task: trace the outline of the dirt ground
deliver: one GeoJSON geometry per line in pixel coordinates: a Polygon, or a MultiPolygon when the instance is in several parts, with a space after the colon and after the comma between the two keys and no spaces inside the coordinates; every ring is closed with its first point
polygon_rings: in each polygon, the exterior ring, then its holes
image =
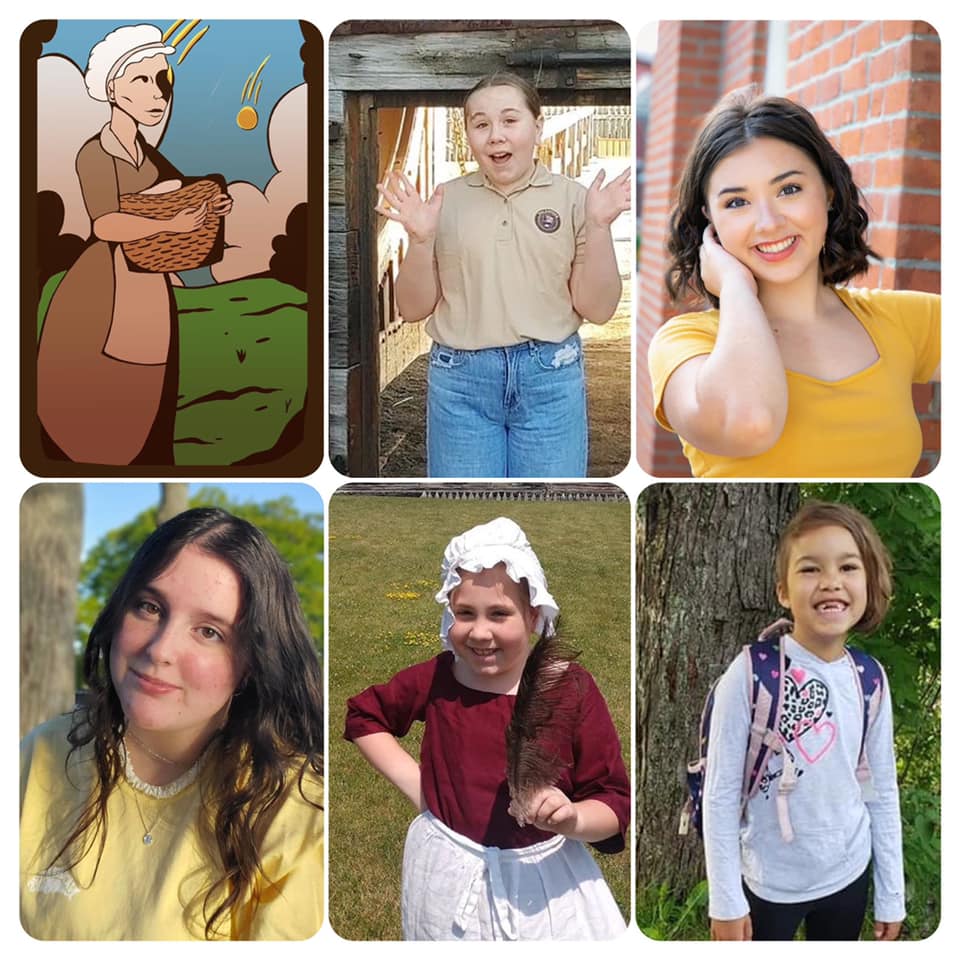
{"type": "MultiPolygon", "coordinates": [[[[630,378],[631,321],[628,307],[622,302],[615,317],[603,327],[584,326],[582,332],[588,395],[589,447],[588,475],[592,477],[612,477],[625,468],[630,455],[630,378]]],[[[427,357],[423,354],[381,392],[381,475],[385,477],[422,477],[426,475],[425,412],[427,357]]]]}

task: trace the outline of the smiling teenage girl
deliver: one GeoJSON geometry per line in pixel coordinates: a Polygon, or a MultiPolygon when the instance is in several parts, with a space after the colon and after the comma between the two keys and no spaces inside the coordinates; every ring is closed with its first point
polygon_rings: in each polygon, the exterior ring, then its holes
{"type": "Polygon", "coordinates": [[[804,108],[780,97],[755,98],[739,91],[723,100],[705,122],[687,161],[671,220],[668,290],[676,300],[687,290],[709,299],[715,309],[674,318],[657,331],[648,355],[657,419],[679,435],[695,476],[909,476],[916,467],[922,447],[921,431],[912,403],[911,384],[935,377],[940,358],[940,299],[931,293],[849,289],[840,285],[868,268],[867,218],[849,168],[804,108]]]}
{"type": "Polygon", "coordinates": [[[502,517],[453,538],[445,550],[438,601],[444,606],[441,630],[445,653],[402,671],[384,684],[371,687],[349,700],[345,737],[353,741],[368,762],[407,797],[419,813],[408,830],[403,862],[402,919],[405,940],[463,940],[602,939],[617,935],[625,928],[619,910],[584,842],[607,852],[622,851],[628,818],[629,788],[618,741],[607,707],[591,676],[575,663],[567,664],[556,705],[543,734],[562,768],[555,784],[512,806],[508,783],[507,729],[513,717],[520,683],[537,632],[542,643],[551,636],[559,608],[549,592],[540,563],[518,525],[502,517]],[[425,723],[419,763],[397,741],[417,720],[425,723]]]}
{"type": "Polygon", "coordinates": [[[790,611],[792,626],[762,656],[777,656],[783,643],[784,668],[777,735],[780,741],[754,794],[743,804],[742,792],[751,721],[750,686],[751,654],[746,650],[730,666],[715,688],[703,797],[704,837],[710,895],[709,911],[713,939],[790,940],[804,922],[807,940],[858,940],[866,908],[870,861],[873,865],[875,937],[896,940],[905,912],[900,820],[890,696],[882,669],[877,667],[878,682],[866,707],[855,660],[844,648],[849,633],[870,633],[884,619],[892,592],[890,558],[870,522],[853,508],[839,504],[810,502],[802,508],[782,533],[776,564],[778,600],[790,611]],[[789,763],[795,783],[783,797],[780,786],[789,763]]]}
{"type": "Polygon", "coordinates": [[[426,328],[435,342],[430,353],[427,406],[427,467],[429,476],[585,476],[587,465],[587,415],[579,327],[583,320],[603,324],[613,315],[622,290],[609,226],[630,204],[630,170],[604,186],[601,172],[588,190],[564,176],[551,173],[534,156],[544,126],[537,89],[513,74],[499,72],[479,82],[464,99],[466,135],[479,171],[440,186],[426,203],[406,176],[389,172],[380,190],[379,212],[404,226],[410,242],[397,282],[398,307],[406,321],[429,319],[426,328]]]}
{"type": "Polygon", "coordinates": [[[286,565],[257,527],[217,509],[194,509],[172,518],[144,542],[91,630],[83,663],[90,704],[35,728],[23,741],[21,752],[21,910],[24,929],[38,939],[302,939],[319,929],[322,880],[322,684],[318,662],[286,565]]]}

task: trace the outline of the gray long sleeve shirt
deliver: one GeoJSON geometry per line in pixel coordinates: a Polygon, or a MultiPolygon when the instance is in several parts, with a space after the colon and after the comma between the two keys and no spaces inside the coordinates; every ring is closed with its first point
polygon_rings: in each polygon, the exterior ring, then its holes
{"type": "Polygon", "coordinates": [[[740,879],[760,898],[774,902],[796,903],[826,897],[846,887],[864,871],[872,856],[875,891],[874,919],[893,923],[905,917],[900,814],[893,741],[891,702],[886,682],[879,711],[867,737],[867,756],[872,773],[873,795],[867,800],[856,777],[861,739],[862,713],[858,680],[847,656],[827,663],[787,636],[783,639],[788,659],[780,733],[795,763],[799,778],[787,804],[795,838],[790,844],[783,841],[777,814],[776,792],[783,765],[781,756],[771,757],[766,776],[741,817],[741,788],[750,727],[749,656],[744,652],[734,660],[716,687],[704,788],[704,838],[710,896],[709,915],[716,920],[736,919],[750,912],[740,879]]]}

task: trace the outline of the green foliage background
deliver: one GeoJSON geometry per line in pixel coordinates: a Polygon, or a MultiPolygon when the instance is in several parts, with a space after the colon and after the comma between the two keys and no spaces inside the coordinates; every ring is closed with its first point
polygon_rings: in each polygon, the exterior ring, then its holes
{"type": "MultiPolygon", "coordinates": [[[[323,516],[318,513],[301,513],[288,496],[260,503],[232,501],[222,489],[204,486],[189,499],[189,507],[206,506],[219,507],[258,526],[272,542],[289,567],[316,646],[322,652],[324,613],[324,541],[323,516]]],[[[82,685],[79,678],[80,660],[91,627],[139,546],[156,527],[157,507],[152,507],[137,515],[133,520],[109,532],[90,550],[81,567],[75,644],[78,652],[78,685],[82,685]]]]}

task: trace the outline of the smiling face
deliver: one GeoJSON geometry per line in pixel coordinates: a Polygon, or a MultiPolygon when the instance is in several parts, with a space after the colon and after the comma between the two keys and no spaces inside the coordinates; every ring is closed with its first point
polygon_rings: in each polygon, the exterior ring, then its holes
{"type": "Polygon", "coordinates": [[[777,590],[780,603],[791,611],[797,641],[820,655],[839,652],[849,633],[864,615],[867,602],[867,581],[863,559],[851,533],[843,527],[829,525],[806,530],[792,540],[786,568],[786,581],[778,584],[777,590]]]}
{"type": "Polygon", "coordinates": [[[241,676],[235,629],[241,614],[241,583],[229,564],[188,544],[165,570],[133,595],[110,648],[110,673],[124,712],[135,734],[153,743],[183,746],[205,743],[223,723],[229,702],[241,676]]]}
{"type": "Polygon", "coordinates": [[[707,181],[705,194],[707,215],[714,226],[722,246],[751,270],[762,290],[763,284],[787,284],[802,278],[820,279],[820,253],[825,240],[832,194],[811,157],[792,143],[763,136],[734,150],[716,164],[707,181]]]}
{"type": "Polygon", "coordinates": [[[534,168],[534,151],[539,141],[542,130],[542,119],[533,115],[520,89],[509,85],[498,85],[477,89],[467,100],[464,110],[468,142],[483,174],[504,193],[530,178],[534,168]]]}
{"type": "Polygon", "coordinates": [[[448,640],[458,658],[455,670],[458,680],[475,689],[508,692],[518,683],[531,648],[530,638],[536,624],[536,612],[530,605],[525,590],[507,575],[503,563],[476,573],[460,571],[461,583],[451,594],[450,608],[455,620],[448,632],[448,640]]]}
{"type": "Polygon", "coordinates": [[[170,94],[170,85],[168,79],[168,62],[163,54],[156,55],[126,66],[122,74],[108,83],[108,96],[113,103],[139,123],[148,126],[154,126],[161,121],[168,105],[170,94]]]}

